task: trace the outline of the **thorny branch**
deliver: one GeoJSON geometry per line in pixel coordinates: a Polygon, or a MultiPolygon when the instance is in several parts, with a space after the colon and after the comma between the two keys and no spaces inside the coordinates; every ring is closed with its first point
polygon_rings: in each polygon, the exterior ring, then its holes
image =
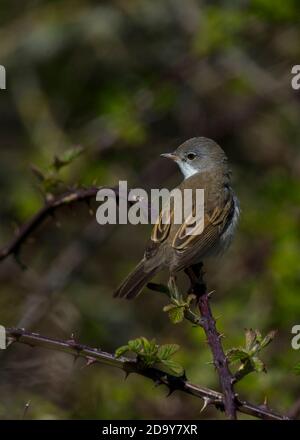
{"type": "Polygon", "coordinates": [[[21,246],[38,227],[59,208],[64,206],[71,205],[77,202],[88,201],[95,197],[100,188],[95,187],[91,187],[86,189],[82,188],[74,189],[70,190],[62,195],[46,202],[44,206],[26,223],[20,228],[15,236],[9,244],[8,244],[0,250],[0,262],[10,255],[18,255],[21,246]]]}
{"type": "MultiPolygon", "coordinates": [[[[186,271],[191,283],[191,291],[196,295],[200,316],[194,313],[188,307],[184,311],[184,317],[195,325],[201,326],[205,331],[208,343],[212,351],[214,364],[218,372],[222,394],[214,391],[191,384],[183,378],[179,379],[154,368],[141,370],[137,362],[125,358],[117,359],[113,355],[78,344],[73,341],[61,341],[48,338],[16,329],[8,329],[8,335],[14,340],[30,345],[56,349],[86,358],[88,362],[96,362],[105,363],[122,369],[128,374],[132,372],[148,377],[158,383],[165,384],[172,391],[177,389],[204,399],[206,405],[210,404],[214,405],[219,409],[225,410],[226,415],[232,419],[236,419],[236,410],[241,412],[265,419],[288,419],[288,417],[276,414],[264,406],[255,406],[239,400],[233,389],[234,379],[229,369],[227,360],[220,341],[221,336],[216,329],[215,320],[212,314],[209,303],[209,294],[203,281],[202,270],[194,266],[186,271]]],[[[52,216],[55,211],[61,207],[84,201],[88,202],[95,197],[100,187],[73,189],[47,202],[27,223],[22,226],[12,241],[0,251],[0,262],[12,254],[17,256],[22,245],[28,238],[44,221],[48,217],[52,216]]],[[[149,283],[148,288],[168,294],[168,290],[165,286],[149,283]]],[[[118,201],[119,194],[116,188],[109,188],[114,190],[118,201]]]]}
{"type": "MultiPolygon", "coordinates": [[[[184,314],[185,318],[194,324],[202,327],[204,331],[213,356],[213,362],[217,371],[224,398],[224,409],[226,414],[229,419],[236,419],[237,398],[233,388],[234,378],[229,369],[228,362],[221,343],[221,336],[217,330],[215,320],[212,314],[209,302],[209,294],[203,279],[202,265],[197,265],[189,268],[185,271],[190,280],[191,286],[190,291],[196,296],[198,309],[199,307],[200,316],[195,315],[189,308],[185,309],[184,314]]],[[[168,289],[164,286],[153,283],[148,283],[148,287],[152,290],[159,291],[168,295],[169,296],[168,289]]]]}
{"type": "MultiPolygon", "coordinates": [[[[234,386],[240,378],[232,374],[229,368],[227,357],[224,352],[221,341],[222,336],[218,331],[216,327],[216,322],[210,307],[209,300],[212,292],[207,292],[207,287],[203,279],[204,273],[202,269],[203,265],[199,264],[186,269],[185,271],[189,278],[191,284],[189,293],[195,294],[196,304],[199,310],[199,314],[194,313],[189,306],[184,309],[184,318],[193,324],[202,327],[206,335],[207,341],[212,353],[213,363],[217,371],[223,396],[223,408],[226,414],[229,419],[236,419],[236,412],[241,410],[239,409],[240,401],[238,396],[234,390],[234,386]]],[[[148,288],[154,291],[164,293],[172,300],[172,296],[168,288],[164,285],[151,282],[147,284],[148,288]]]]}
{"type": "MultiPolygon", "coordinates": [[[[78,343],[74,339],[66,340],[55,339],[43,336],[36,333],[27,332],[23,329],[7,328],[6,333],[8,340],[8,345],[16,342],[28,345],[32,347],[41,347],[67,353],[74,356],[76,360],[79,357],[86,360],[86,366],[96,363],[104,364],[123,370],[127,375],[134,373],[153,380],[156,385],[165,385],[169,390],[169,394],[177,390],[204,400],[205,405],[213,405],[220,410],[224,410],[224,395],[213,390],[192,384],[184,377],[179,378],[155,368],[142,369],[138,361],[125,357],[116,358],[115,356],[100,349],[94,348],[78,343]]],[[[257,406],[237,398],[236,404],[236,408],[239,412],[262,419],[273,420],[288,420],[288,417],[275,413],[264,405],[257,406]]]]}
{"type": "MultiPolygon", "coordinates": [[[[72,205],[78,202],[85,202],[89,203],[92,199],[94,200],[98,191],[102,189],[110,189],[114,191],[117,203],[119,200],[119,192],[117,187],[90,187],[88,188],[75,188],[68,191],[63,194],[48,201],[45,204],[28,222],[21,226],[17,233],[10,243],[0,249],[0,262],[10,255],[18,256],[21,247],[25,242],[47,218],[53,216],[55,211],[62,207],[72,205]]],[[[134,202],[128,201],[129,205],[134,202]]]]}
{"type": "Polygon", "coordinates": [[[201,316],[202,326],[205,332],[213,357],[213,361],[219,377],[220,384],[224,397],[224,406],[226,415],[230,419],[236,419],[236,407],[237,405],[235,393],[233,387],[234,379],[229,369],[228,362],[221,343],[221,335],[217,332],[216,323],[211,310],[209,302],[209,294],[203,279],[202,264],[200,267],[194,266],[186,270],[186,272],[190,279],[192,292],[196,295],[199,310],[201,316]]]}

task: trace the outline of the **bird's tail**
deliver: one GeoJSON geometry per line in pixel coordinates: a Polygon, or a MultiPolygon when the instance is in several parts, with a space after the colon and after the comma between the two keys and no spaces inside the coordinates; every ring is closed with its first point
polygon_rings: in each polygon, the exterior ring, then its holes
{"type": "Polygon", "coordinates": [[[127,277],[120,286],[114,294],[114,297],[117,297],[129,299],[133,299],[139,295],[146,284],[158,271],[160,267],[156,267],[151,270],[146,272],[143,259],[127,277]]]}

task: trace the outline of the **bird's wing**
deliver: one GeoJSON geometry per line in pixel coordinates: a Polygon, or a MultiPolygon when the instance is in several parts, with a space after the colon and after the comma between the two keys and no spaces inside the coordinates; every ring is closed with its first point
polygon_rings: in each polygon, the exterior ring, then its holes
{"type": "Polygon", "coordinates": [[[173,259],[173,266],[177,272],[178,271],[193,264],[198,261],[198,262],[210,252],[217,248],[220,237],[227,227],[233,217],[235,206],[234,198],[231,194],[230,197],[222,207],[217,207],[209,214],[204,217],[204,228],[201,234],[187,235],[186,232],[187,227],[184,223],[177,232],[172,242],[172,247],[174,250],[173,259]]]}
{"type": "MultiPolygon", "coordinates": [[[[199,254],[203,253],[215,244],[226,227],[233,213],[234,207],[234,202],[232,194],[228,194],[227,198],[221,205],[211,209],[209,213],[205,214],[204,220],[204,224],[196,224],[193,230],[191,232],[191,226],[190,217],[186,218],[182,224],[178,227],[173,239],[170,244],[172,248],[180,254],[184,253],[188,253],[196,247],[199,254]],[[198,228],[199,233],[196,232],[198,228]]],[[[162,222],[163,214],[162,212],[153,228],[150,242],[148,246],[148,257],[152,256],[151,254],[156,252],[160,245],[168,239],[172,227],[173,211],[171,210],[170,222],[162,222]]]]}
{"type": "Polygon", "coordinates": [[[171,227],[172,221],[173,223],[174,215],[173,207],[171,204],[168,208],[162,209],[158,218],[152,230],[151,236],[151,240],[155,243],[162,243],[168,238],[171,227]]]}
{"type": "Polygon", "coordinates": [[[200,224],[195,226],[192,232],[188,217],[177,231],[172,242],[172,247],[181,254],[181,253],[186,252],[188,253],[196,247],[197,249],[197,254],[203,254],[211,247],[215,244],[224,230],[233,212],[234,206],[234,202],[231,196],[224,205],[215,207],[213,211],[205,215],[204,220],[204,227],[200,224]],[[197,234],[197,227],[199,231],[197,234]]]}
{"type": "Polygon", "coordinates": [[[147,244],[144,255],[145,259],[148,260],[156,255],[162,243],[168,239],[174,215],[173,209],[169,207],[169,209],[162,209],[158,218],[152,230],[151,237],[147,244]]]}

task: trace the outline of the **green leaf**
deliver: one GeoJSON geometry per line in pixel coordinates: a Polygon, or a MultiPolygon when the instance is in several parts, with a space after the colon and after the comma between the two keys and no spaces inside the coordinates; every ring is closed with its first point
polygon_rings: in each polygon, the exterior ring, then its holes
{"type": "Polygon", "coordinates": [[[178,363],[171,360],[164,360],[160,362],[154,364],[155,367],[169,374],[175,375],[175,376],[179,377],[183,375],[184,374],[184,370],[182,366],[178,363]]]}
{"type": "Polygon", "coordinates": [[[255,330],[256,336],[256,341],[260,344],[262,340],[262,335],[260,331],[259,330],[255,330]]]}
{"type": "Polygon", "coordinates": [[[256,355],[264,348],[273,340],[276,333],[275,331],[270,331],[264,338],[258,330],[249,329],[245,329],[245,348],[239,347],[230,349],[227,353],[228,358],[229,362],[233,363],[239,361],[241,364],[235,376],[240,380],[245,376],[253,371],[260,372],[266,372],[266,368],[264,362],[256,355]]]}
{"type": "Polygon", "coordinates": [[[176,324],[181,322],[182,321],[184,317],[184,313],[185,307],[183,306],[178,306],[171,304],[172,305],[165,306],[163,310],[167,312],[168,312],[169,319],[170,319],[172,323],[176,324]]]}
{"type": "Polygon", "coordinates": [[[261,348],[263,348],[267,346],[274,338],[277,332],[274,330],[272,331],[270,331],[262,340],[260,344],[261,348]]]}
{"type": "Polygon", "coordinates": [[[131,350],[130,349],[128,345],[125,345],[120,347],[115,350],[115,357],[117,357],[117,358],[121,356],[127,352],[131,350]]]}
{"type": "Polygon", "coordinates": [[[144,349],[145,344],[147,344],[148,340],[147,342],[146,338],[141,337],[133,340],[128,341],[128,346],[131,351],[137,354],[140,354],[144,349]]]}
{"type": "Polygon", "coordinates": [[[226,354],[230,363],[233,363],[239,361],[244,362],[249,358],[249,354],[248,353],[245,349],[241,348],[233,348],[229,350],[228,350],[226,354]]]}
{"type": "Polygon", "coordinates": [[[256,333],[254,330],[250,328],[251,329],[245,329],[245,345],[247,350],[251,350],[251,349],[255,342],[256,338],[256,333]]]}
{"type": "Polygon", "coordinates": [[[141,368],[147,368],[151,367],[156,363],[160,364],[162,370],[175,375],[182,375],[183,371],[182,367],[177,363],[169,360],[179,349],[179,345],[175,344],[165,344],[161,346],[157,344],[155,338],[149,341],[146,337],[141,337],[129,341],[128,344],[120,347],[115,351],[115,356],[118,357],[129,351],[135,353],[137,356],[137,360],[141,368]]]}
{"type": "Polygon", "coordinates": [[[164,344],[158,348],[157,355],[157,357],[161,360],[168,360],[179,350],[180,346],[177,344],[164,344]]]}
{"type": "Polygon", "coordinates": [[[158,346],[156,343],[155,339],[153,339],[150,341],[149,342],[146,338],[142,338],[142,340],[144,352],[143,354],[149,358],[154,358],[154,356],[156,356],[158,350],[158,346]]]}
{"type": "Polygon", "coordinates": [[[75,146],[77,147],[70,148],[59,157],[55,156],[52,166],[56,171],[58,171],[62,168],[70,164],[71,163],[83,153],[84,149],[80,146],[75,146]]]}
{"type": "Polygon", "coordinates": [[[253,367],[256,372],[266,372],[266,368],[264,363],[257,357],[252,357],[251,359],[251,363],[253,367]]]}

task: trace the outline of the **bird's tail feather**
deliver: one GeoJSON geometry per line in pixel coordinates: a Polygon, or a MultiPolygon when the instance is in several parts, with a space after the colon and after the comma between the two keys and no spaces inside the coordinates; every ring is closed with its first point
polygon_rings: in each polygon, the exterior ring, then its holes
{"type": "Polygon", "coordinates": [[[138,296],[141,292],[143,288],[150,279],[158,272],[159,268],[157,267],[147,272],[145,271],[143,259],[136,267],[127,277],[120,286],[114,294],[114,297],[119,297],[129,299],[133,299],[138,296]]]}

